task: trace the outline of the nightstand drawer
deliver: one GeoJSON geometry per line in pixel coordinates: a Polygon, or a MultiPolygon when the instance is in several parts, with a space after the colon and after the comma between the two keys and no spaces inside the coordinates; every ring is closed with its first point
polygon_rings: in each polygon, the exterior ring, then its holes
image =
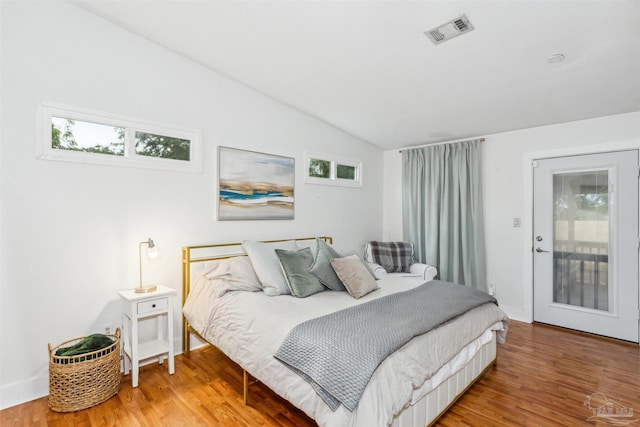
{"type": "Polygon", "coordinates": [[[160,310],[166,310],[168,306],[168,298],[160,298],[141,302],[137,302],[137,313],[142,314],[154,312],[160,310]]]}

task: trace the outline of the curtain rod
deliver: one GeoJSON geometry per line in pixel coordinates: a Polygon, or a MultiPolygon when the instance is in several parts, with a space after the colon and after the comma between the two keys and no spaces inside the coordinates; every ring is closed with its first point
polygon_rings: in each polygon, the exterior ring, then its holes
{"type": "MultiPolygon", "coordinates": [[[[444,144],[460,142],[476,140],[478,138],[474,138],[472,139],[462,139],[462,140],[439,142],[428,144],[418,145],[420,146],[409,147],[402,149],[398,150],[399,154],[406,150],[425,147],[427,146],[434,145],[444,144]]],[[[479,138],[480,142],[484,142],[486,138],[482,137],[484,138],[479,138]]]]}

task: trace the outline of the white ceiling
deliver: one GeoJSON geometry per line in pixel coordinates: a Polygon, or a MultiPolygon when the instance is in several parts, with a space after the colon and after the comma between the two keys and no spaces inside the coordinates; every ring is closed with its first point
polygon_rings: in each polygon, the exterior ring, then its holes
{"type": "Polygon", "coordinates": [[[212,69],[258,91],[386,150],[640,110],[640,0],[470,1],[217,1],[193,0],[153,1],[73,0],[76,5],[212,69]],[[465,13],[476,29],[435,47],[423,33],[465,13]],[[548,57],[561,52],[567,58],[561,63],[547,63],[548,57]]]}

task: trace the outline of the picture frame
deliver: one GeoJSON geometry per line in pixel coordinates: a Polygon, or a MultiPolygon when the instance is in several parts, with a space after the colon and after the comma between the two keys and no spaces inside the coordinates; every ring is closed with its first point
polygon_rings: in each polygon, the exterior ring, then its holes
{"type": "Polygon", "coordinates": [[[295,158],[247,150],[218,146],[218,220],[222,221],[245,220],[293,220],[295,216],[295,158]]]}

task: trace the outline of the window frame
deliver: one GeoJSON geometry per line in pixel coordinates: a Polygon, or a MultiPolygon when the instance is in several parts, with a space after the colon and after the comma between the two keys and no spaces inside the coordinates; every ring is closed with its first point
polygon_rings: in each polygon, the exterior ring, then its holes
{"type": "Polygon", "coordinates": [[[119,115],[95,111],[53,103],[46,102],[41,104],[38,119],[39,137],[36,144],[36,155],[37,159],[115,166],[172,171],[193,172],[202,172],[202,140],[201,131],[177,126],[160,124],[130,119],[119,115]],[[88,122],[101,125],[124,128],[124,152],[123,156],[53,148],[51,127],[52,117],[88,122]],[[136,132],[143,132],[164,136],[189,140],[189,160],[180,160],[149,156],[137,154],[135,149],[136,137],[136,132]]]}
{"type": "Polygon", "coordinates": [[[362,187],[362,177],[363,171],[362,162],[357,160],[317,153],[305,152],[305,178],[304,182],[308,184],[313,184],[328,185],[359,188],[362,187]],[[309,174],[310,160],[320,160],[330,162],[330,173],[329,178],[314,177],[309,174]],[[338,165],[353,167],[356,169],[356,176],[354,180],[338,178],[337,175],[337,169],[338,165]]]}

